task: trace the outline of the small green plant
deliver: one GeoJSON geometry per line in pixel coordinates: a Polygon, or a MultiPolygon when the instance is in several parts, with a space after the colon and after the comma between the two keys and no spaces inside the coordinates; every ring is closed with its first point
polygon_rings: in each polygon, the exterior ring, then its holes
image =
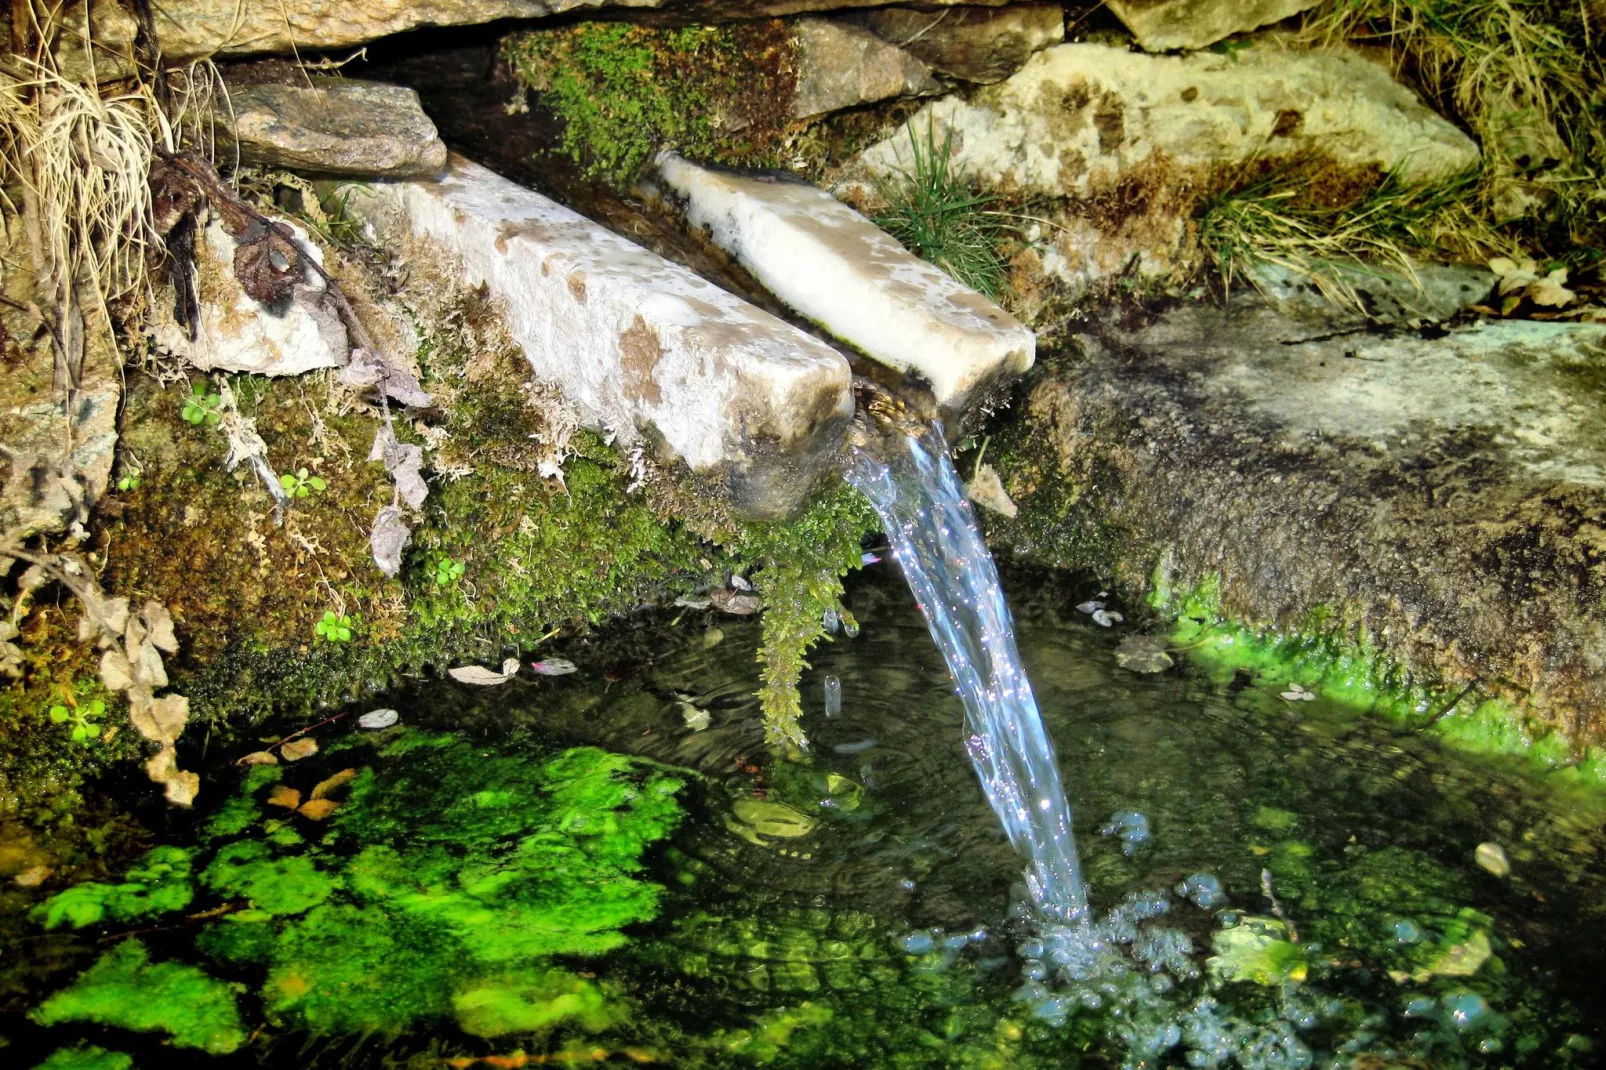
{"type": "Polygon", "coordinates": [[[99,737],[102,727],[96,723],[104,718],[106,711],[105,703],[98,698],[82,705],[69,706],[58,704],[51,707],[49,711],[50,720],[56,724],[71,724],[71,739],[76,743],[87,745],[99,737]]]}
{"type": "Polygon", "coordinates": [[[217,424],[220,418],[221,394],[211,390],[206,382],[198,382],[193,385],[191,394],[186,398],[181,413],[182,419],[191,424],[197,426],[217,424]]]}
{"type": "Polygon", "coordinates": [[[302,467],[293,473],[285,473],[280,476],[280,485],[291,498],[304,499],[311,493],[321,493],[327,489],[327,483],[321,476],[309,475],[308,468],[302,467]]]}
{"type": "Polygon", "coordinates": [[[319,231],[334,244],[347,249],[359,244],[363,238],[363,220],[351,211],[350,202],[354,193],[368,193],[371,187],[360,183],[344,184],[336,191],[322,201],[320,205],[324,219],[319,231]]]}
{"type": "Polygon", "coordinates": [[[910,251],[941,268],[959,282],[994,298],[1004,286],[1004,264],[997,247],[1005,228],[998,221],[998,214],[985,209],[994,198],[976,194],[951,170],[952,130],[947,131],[941,144],[936,143],[934,125],[930,122],[922,140],[911,125],[907,127],[912,167],[878,183],[878,192],[887,205],[872,221],[899,240],[910,251]]]}
{"type": "Polygon", "coordinates": [[[139,489],[142,483],[143,469],[136,465],[130,465],[123,473],[118,480],[116,486],[120,492],[131,492],[139,489]]]}
{"type": "Polygon", "coordinates": [[[431,571],[431,576],[435,584],[442,587],[454,584],[464,575],[465,565],[463,561],[442,555],[434,559],[431,571]]]}
{"type": "Polygon", "coordinates": [[[340,643],[349,642],[353,636],[353,619],[348,615],[329,609],[315,625],[316,636],[330,643],[340,643]]]}

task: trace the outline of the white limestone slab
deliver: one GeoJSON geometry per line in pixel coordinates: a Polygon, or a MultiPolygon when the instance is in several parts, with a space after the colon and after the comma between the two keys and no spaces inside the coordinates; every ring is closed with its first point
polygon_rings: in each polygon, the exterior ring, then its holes
{"type": "Polygon", "coordinates": [[[373,184],[370,194],[352,197],[354,208],[384,233],[422,241],[469,285],[486,287],[539,380],[554,384],[573,402],[586,424],[613,432],[626,445],[644,441],[699,473],[721,476],[737,511],[756,518],[784,515],[797,505],[844,438],[854,406],[848,362],[828,345],[570,210],[455,154],[439,178],[373,184]]]}
{"type": "Polygon", "coordinates": [[[895,239],[825,191],[806,183],[739,175],[703,168],[667,150],[658,159],[658,170],[667,188],[684,201],[688,223],[705,231],[783,302],[874,360],[928,382],[945,417],[956,422],[972,407],[986,402],[998,387],[1029,369],[1035,357],[1035,335],[995,303],[905,250],[895,239]]]}

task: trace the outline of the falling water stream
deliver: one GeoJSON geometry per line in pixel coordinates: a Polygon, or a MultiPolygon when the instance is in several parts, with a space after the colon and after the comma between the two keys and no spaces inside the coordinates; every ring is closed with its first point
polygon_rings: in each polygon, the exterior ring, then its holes
{"type": "Polygon", "coordinates": [[[1057,761],[1016,646],[1012,622],[994,562],[983,541],[939,427],[934,426],[922,436],[907,435],[887,448],[885,458],[856,449],[847,479],[868,498],[882,520],[897,559],[951,673],[967,714],[968,752],[989,801],[1016,850],[1028,858],[1027,886],[1035,906],[1057,922],[1073,922],[1085,914],[1087,905],[1072,827],[1072,813],[1060,781],[1057,761]]]}

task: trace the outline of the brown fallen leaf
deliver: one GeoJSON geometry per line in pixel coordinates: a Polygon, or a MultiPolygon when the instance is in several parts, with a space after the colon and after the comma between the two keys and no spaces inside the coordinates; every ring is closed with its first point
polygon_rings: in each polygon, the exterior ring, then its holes
{"type": "Polygon", "coordinates": [[[312,756],[318,752],[318,746],[315,739],[308,736],[289,741],[281,745],[280,753],[285,761],[293,762],[312,756]]]}
{"type": "Polygon", "coordinates": [[[296,811],[310,820],[317,821],[322,821],[326,819],[338,809],[341,804],[337,801],[325,798],[310,799],[296,811]]]}
{"type": "Polygon", "coordinates": [[[278,758],[269,751],[264,750],[250,753],[237,760],[237,764],[246,766],[265,765],[278,765],[278,758]]]}
{"type": "Polygon", "coordinates": [[[323,800],[335,791],[352,781],[358,775],[355,768],[346,768],[318,783],[313,789],[310,796],[311,800],[323,800]]]}
{"type": "Polygon", "coordinates": [[[267,800],[267,804],[294,810],[301,804],[301,793],[297,789],[284,785],[277,785],[270,794],[267,800]]]}
{"type": "Polygon", "coordinates": [[[55,872],[49,865],[36,865],[21,871],[13,877],[13,881],[18,887],[27,888],[34,888],[42,884],[55,872]]]}

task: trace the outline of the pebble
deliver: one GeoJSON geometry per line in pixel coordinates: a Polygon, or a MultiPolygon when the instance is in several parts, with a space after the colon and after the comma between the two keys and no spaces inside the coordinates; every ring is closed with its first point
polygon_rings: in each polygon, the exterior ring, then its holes
{"type": "Polygon", "coordinates": [[[374,710],[360,716],[357,721],[360,728],[372,730],[387,728],[397,723],[400,717],[396,710],[387,708],[374,710]]]}
{"type": "Polygon", "coordinates": [[[1511,868],[1508,858],[1502,846],[1494,842],[1484,842],[1477,846],[1474,857],[1477,864],[1483,869],[1497,877],[1504,877],[1510,874],[1511,868]]]}

